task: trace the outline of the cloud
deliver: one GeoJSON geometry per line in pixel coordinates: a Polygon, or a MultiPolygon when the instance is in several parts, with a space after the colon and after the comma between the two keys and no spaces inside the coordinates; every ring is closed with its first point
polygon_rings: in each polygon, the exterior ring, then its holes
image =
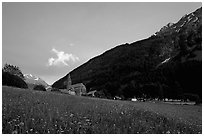
{"type": "Polygon", "coordinates": [[[70,43],[69,46],[76,46],[72,43],[70,43]]]}
{"type": "Polygon", "coordinates": [[[52,57],[48,59],[48,66],[54,66],[63,65],[61,64],[68,66],[68,62],[72,62],[70,61],[74,62],[79,61],[79,58],[76,56],[72,54],[64,53],[63,51],[59,51],[54,48],[51,50],[51,51],[57,55],[57,58],[54,58],[52,57]]]}

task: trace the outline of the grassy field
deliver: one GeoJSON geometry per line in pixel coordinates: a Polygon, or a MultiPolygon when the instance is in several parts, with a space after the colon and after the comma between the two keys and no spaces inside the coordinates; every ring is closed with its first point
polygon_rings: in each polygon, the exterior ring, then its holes
{"type": "Polygon", "coordinates": [[[2,87],[2,133],[79,133],[94,133],[98,134],[105,133],[120,133],[152,133],[156,134],[169,133],[202,133],[202,106],[178,105],[174,105],[162,103],[140,102],[136,102],[91,98],[87,97],[73,96],[58,93],[34,91],[30,90],[7,87],[2,87]]]}

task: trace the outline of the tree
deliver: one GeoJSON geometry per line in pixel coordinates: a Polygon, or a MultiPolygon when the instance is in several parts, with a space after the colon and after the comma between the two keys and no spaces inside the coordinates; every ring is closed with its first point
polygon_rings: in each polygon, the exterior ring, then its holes
{"type": "Polygon", "coordinates": [[[19,67],[13,65],[7,64],[5,64],[2,70],[4,71],[2,72],[7,72],[11,74],[11,75],[15,75],[24,80],[24,77],[20,69],[19,68],[19,67]]]}
{"type": "Polygon", "coordinates": [[[56,88],[52,88],[51,91],[52,92],[54,92],[61,93],[60,89],[56,88]]]}
{"type": "Polygon", "coordinates": [[[2,70],[2,85],[11,86],[21,88],[28,88],[28,87],[24,80],[19,77],[15,75],[13,75],[8,72],[3,72],[2,70]]]}
{"type": "Polygon", "coordinates": [[[42,85],[36,85],[33,89],[35,90],[46,91],[45,87],[42,85]]]}

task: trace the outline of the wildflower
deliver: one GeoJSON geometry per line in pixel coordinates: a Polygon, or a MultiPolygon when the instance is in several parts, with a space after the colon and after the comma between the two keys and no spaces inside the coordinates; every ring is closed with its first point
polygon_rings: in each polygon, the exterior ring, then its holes
{"type": "Polygon", "coordinates": [[[25,124],[22,122],[20,122],[20,125],[23,126],[25,124]]]}
{"type": "Polygon", "coordinates": [[[17,130],[15,130],[11,133],[14,134],[18,134],[17,130]]]}
{"type": "Polygon", "coordinates": [[[76,124],[80,124],[79,125],[83,123],[79,122],[76,124]]]}
{"type": "Polygon", "coordinates": [[[75,114],[70,114],[70,117],[73,117],[74,115],[75,114]]]}
{"type": "Polygon", "coordinates": [[[170,134],[170,131],[167,131],[166,134],[170,134]]]}

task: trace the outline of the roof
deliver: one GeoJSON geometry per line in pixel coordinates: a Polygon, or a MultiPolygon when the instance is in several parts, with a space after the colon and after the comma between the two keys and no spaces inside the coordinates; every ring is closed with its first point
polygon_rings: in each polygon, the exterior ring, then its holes
{"type": "Polygon", "coordinates": [[[84,86],[84,87],[86,86],[82,83],[76,83],[78,84],[74,84],[70,86],[73,87],[84,86]]]}

